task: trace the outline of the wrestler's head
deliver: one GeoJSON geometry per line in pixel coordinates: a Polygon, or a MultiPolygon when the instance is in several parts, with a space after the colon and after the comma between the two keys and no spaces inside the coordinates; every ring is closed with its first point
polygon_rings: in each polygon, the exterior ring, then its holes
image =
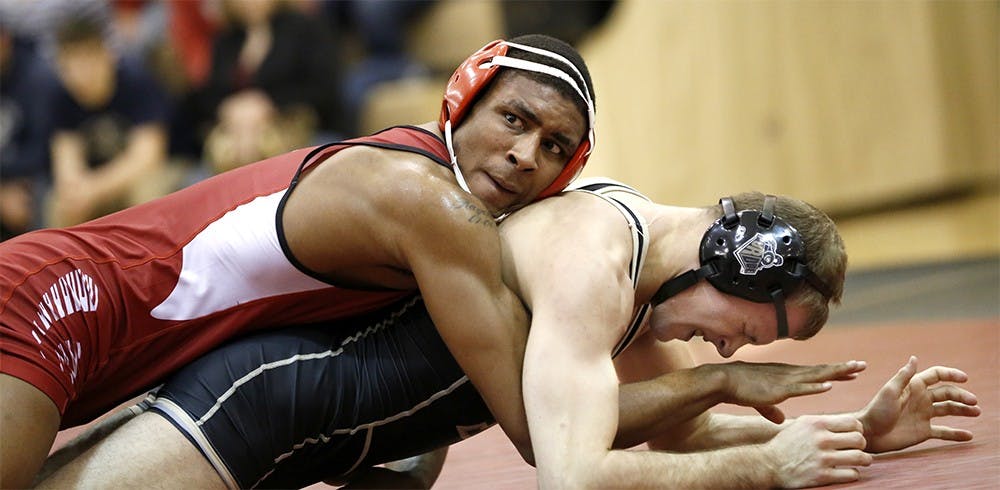
{"type": "Polygon", "coordinates": [[[464,62],[453,75],[446,90],[439,124],[446,138],[460,184],[483,201],[495,215],[509,212],[533,200],[559,192],[581,171],[592,149],[594,120],[592,86],[588,70],[578,52],[566,43],[544,35],[526,35],[507,41],[498,40],[486,45],[464,62]]]}

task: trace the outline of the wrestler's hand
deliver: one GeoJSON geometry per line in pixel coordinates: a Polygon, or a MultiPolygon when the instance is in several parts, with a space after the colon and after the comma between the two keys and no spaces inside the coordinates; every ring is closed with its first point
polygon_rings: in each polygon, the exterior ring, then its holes
{"type": "Polygon", "coordinates": [[[863,361],[849,361],[844,363],[804,366],[776,363],[753,363],[737,362],[714,365],[725,372],[727,381],[724,402],[743,406],[754,407],[762,416],[775,423],[782,423],[786,417],[775,405],[789,398],[825,392],[832,387],[831,381],[853,380],[867,366],[863,361]]]}
{"type": "Polygon", "coordinates": [[[972,439],[972,433],[966,430],[931,424],[933,417],[956,416],[976,417],[981,413],[976,396],[967,390],[948,384],[936,385],[941,382],[962,383],[968,379],[966,373],[954,368],[939,366],[932,367],[917,373],[917,357],[911,356],[909,360],[876,394],[869,404],[856,415],[864,426],[864,433],[868,443],[866,450],[875,453],[903,449],[930,439],[938,439],[954,441],[967,441],[972,439]]]}
{"type": "Polygon", "coordinates": [[[799,417],[782,430],[763,447],[771,453],[770,460],[774,462],[774,482],[776,486],[784,488],[808,487],[856,481],[860,475],[857,466],[869,466],[874,458],[863,451],[865,440],[861,432],[862,424],[851,415],[827,415],[823,416],[805,416],[799,417]]]}

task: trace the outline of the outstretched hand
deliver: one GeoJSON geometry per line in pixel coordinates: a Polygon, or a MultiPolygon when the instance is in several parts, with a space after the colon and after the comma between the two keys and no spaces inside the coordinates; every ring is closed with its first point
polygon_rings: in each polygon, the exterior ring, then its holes
{"type": "Polygon", "coordinates": [[[724,402],[743,406],[754,407],[762,416],[775,423],[782,423],[786,417],[775,405],[789,398],[820,393],[831,389],[832,385],[831,381],[844,381],[854,379],[867,365],[861,361],[849,361],[844,363],[804,366],[776,363],[753,363],[737,362],[715,365],[726,373],[728,390],[724,402]]]}
{"type": "Polygon", "coordinates": [[[858,480],[860,473],[858,467],[871,465],[872,456],[864,452],[865,438],[861,433],[862,424],[851,415],[824,415],[820,416],[801,416],[785,427],[763,447],[771,452],[771,460],[774,465],[775,486],[783,488],[799,488],[850,482],[858,480]]]}
{"type": "Polygon", "coordinates": [[[937,385],[942,382],[963,383],[969,378],[965,373],[955,368],[935,366],[917,373],[917,357],[911,356],[909,360],[876,394],[869,404],[856,415],[864,427],[864,434],[867,441],[866,451],[875,453],[903,449],[930,439],[957,441],[970,441],[973,436],[970,431],[939,425],[931,425],[932,418],[944,416],[956,416],[975,417],[981,413],[976,396],[967,390],[948,384],[937,385]]]}

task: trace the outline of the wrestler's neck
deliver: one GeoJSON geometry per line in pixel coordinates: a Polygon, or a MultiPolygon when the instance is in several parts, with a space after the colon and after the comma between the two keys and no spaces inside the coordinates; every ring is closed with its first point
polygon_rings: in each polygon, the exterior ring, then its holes
{"type": "Polygon", "coordinates": [[[415,126],[417,127],[426,130],[434,134],[443,140],[444,140],[443,132],[439,128],[439,124],[435,121],[431,121],[421,124],[415,126]]]}
{"type": "Polygon", "coordinates": [[[650,246],[644,263],[636,300],[643,303],[647,302],[665,281],[699,266],[698,252],[702,236],[715,219],[707,209],[700,208],[668,206],[651,203],[647,203],[641,210],[648,223],[650,246]]]}

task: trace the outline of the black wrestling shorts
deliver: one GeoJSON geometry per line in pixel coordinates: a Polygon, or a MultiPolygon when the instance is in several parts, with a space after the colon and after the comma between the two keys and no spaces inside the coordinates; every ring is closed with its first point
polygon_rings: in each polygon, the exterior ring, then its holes
{"type": "Polygon", "coordinates": [[[374,314],[329,324],[287,328],[243,338],[210,353],[173,375],[159,391],[153,411],[166,417],[198,447],[230,488],[298,488],[349,473],[355,469],[410,457],[460,441],[494,424],[493,417],[438,335],[420,298],[416,297],[374,314]]]}

